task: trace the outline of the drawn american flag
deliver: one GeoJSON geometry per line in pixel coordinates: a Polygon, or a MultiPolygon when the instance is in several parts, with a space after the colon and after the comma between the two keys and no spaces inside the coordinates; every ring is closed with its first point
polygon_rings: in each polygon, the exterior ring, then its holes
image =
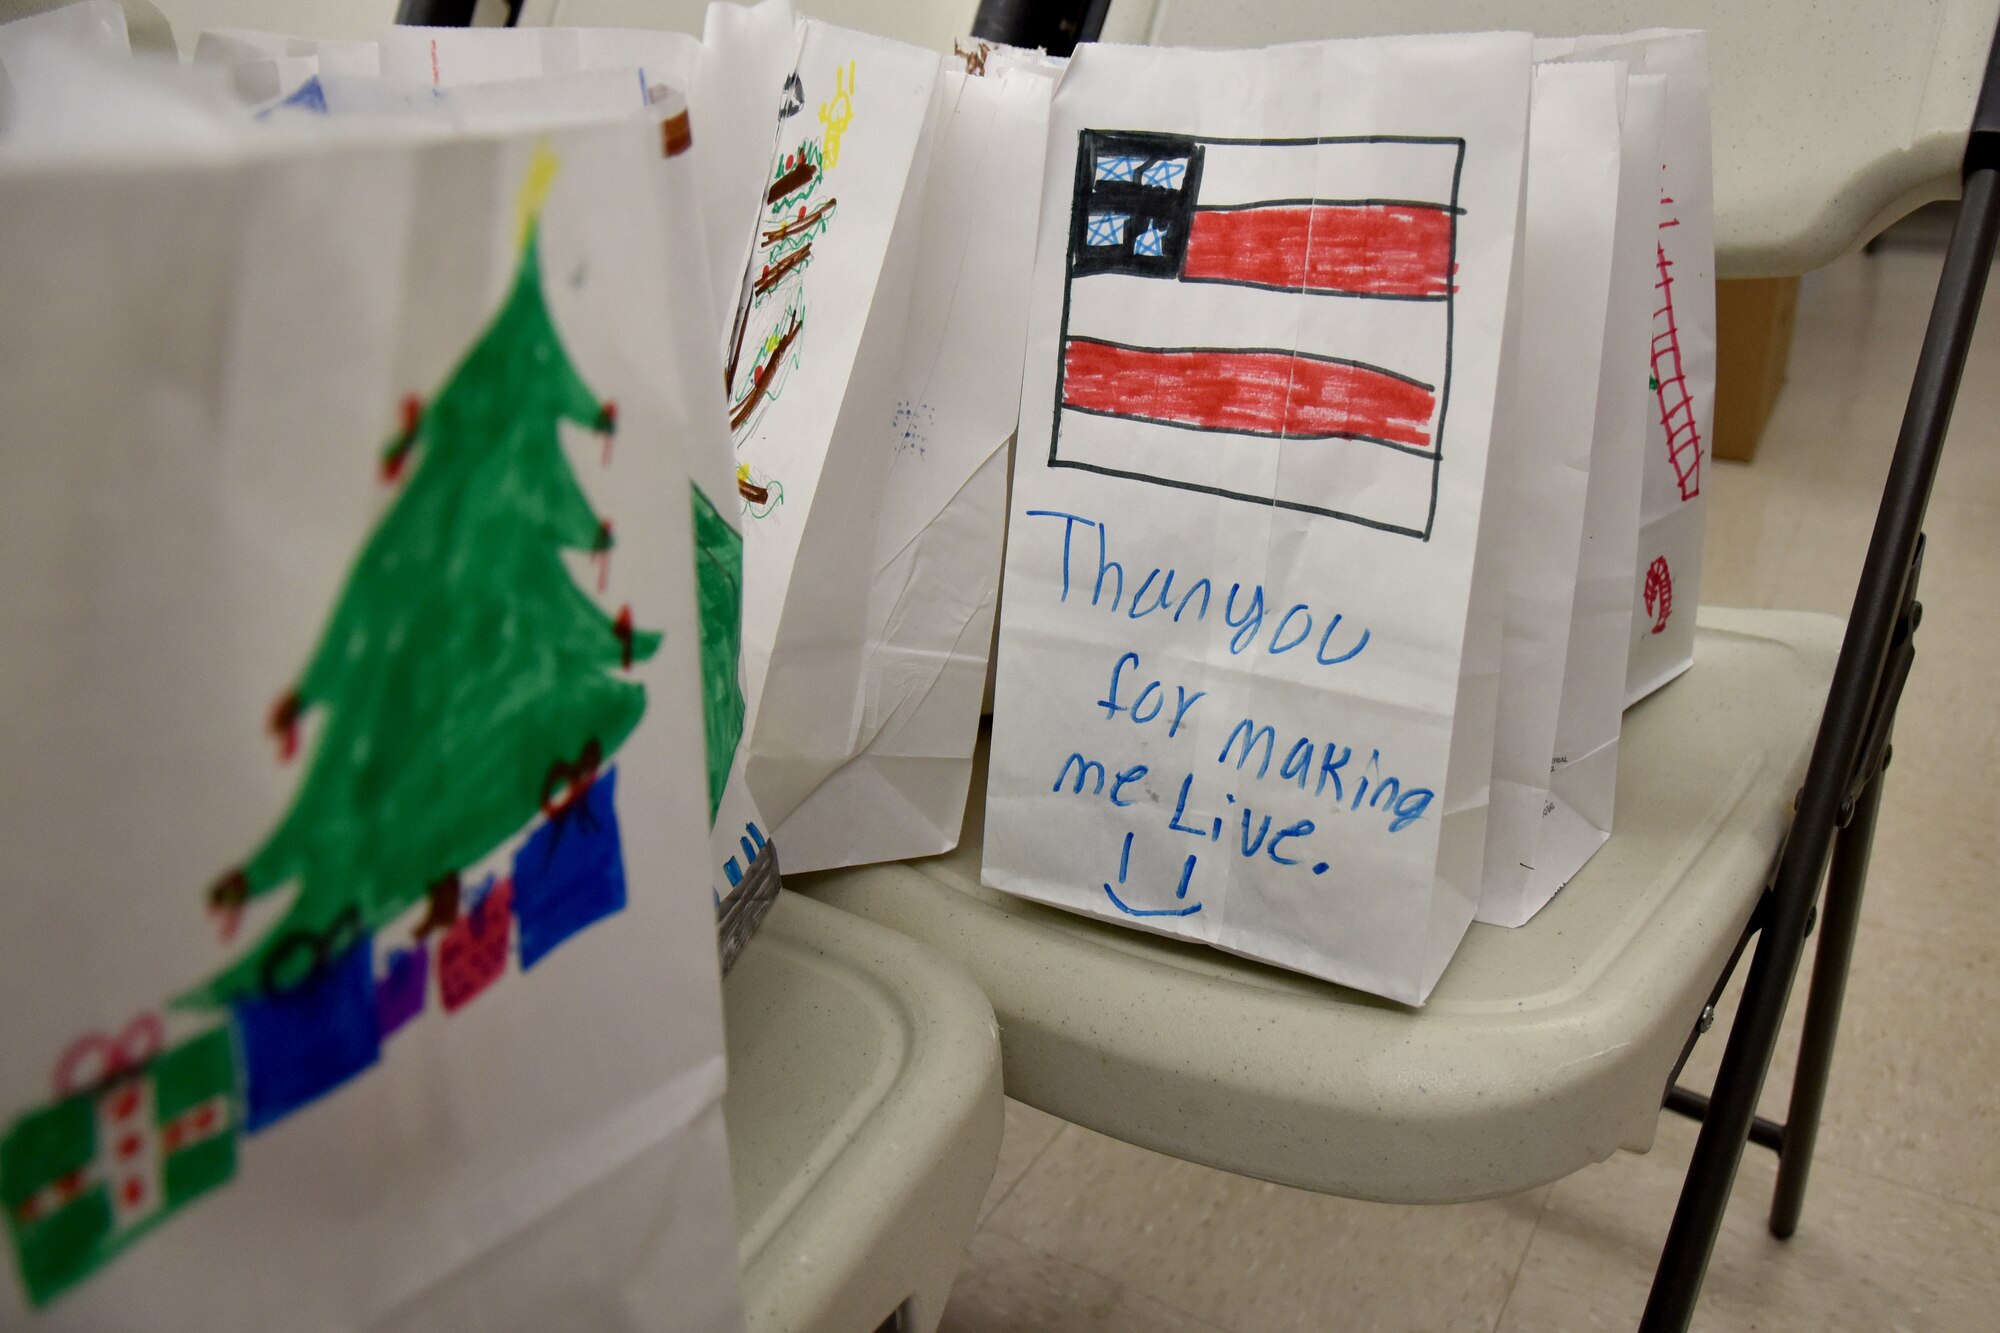
{"type": "Polygon", "coordinates": [[[1431,533],[1448,398],[1461,140],[1422,138],[1235,140],[1086,129],[1080,137],[1050,463],[1340,518],[1422,539],[1431,533]]]}

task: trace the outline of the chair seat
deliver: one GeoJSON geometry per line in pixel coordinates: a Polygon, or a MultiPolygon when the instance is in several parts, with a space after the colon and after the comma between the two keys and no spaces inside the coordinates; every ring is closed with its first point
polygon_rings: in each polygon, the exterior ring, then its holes
{"type": "Polygon", "coordinates": [[[784,891],[723,983],[729,1080],[725,1103],[748,1327],[754,1333],[843,1333],[878,1327],[909,1300],[909,1329],[934,1328],[976,1225],[978,1208],[995,1170],[1003,1119],[997,1040],[991,1008],[962,971],[904,936],[784,891]]]}
{"type": "Polygon", "coordinates": [[[1418,1010],[1190,944],[1103,923],[1012,897],[978,884],[985,774],[976,773],[961,847],[946,856],[803,877],[794,888],[907,934],[965,966],[999,1013],[1007,1094],[1061,1117],[1148,1148],[1246,1175],[1355,1198],[1407,1203],[1469,1201],[1547,1183],[1624,1148],[1649,1149],[1669,1074],[1754,908],[1785,832],[1844,627],[1826,615],[1701,609],[1694,670],[1626,713],[1613,838],[1549,906],[1518,930],[1474,924],[1427,1004],[1418,1010]]]}

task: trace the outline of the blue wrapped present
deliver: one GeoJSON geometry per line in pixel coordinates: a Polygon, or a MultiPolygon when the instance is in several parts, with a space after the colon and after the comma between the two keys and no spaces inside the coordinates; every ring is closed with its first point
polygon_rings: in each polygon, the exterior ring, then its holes
{"type": "Polygon", "coordinates": [[[364,932],[345,951],[313,968],[294,988],[241,998],[232,1005],[241,1045],[247,1094],[246,1132],[255,1133],[328,1092],[377,1062],[381,1048],[375,996],[372,936],[364,932]]]}
{"type": "Polygon", "coordinates": [[[513,906],[519,929],[520,964],[524,971],[532,968],[547,954],[583,928],[626,907],[626,883],[614,800],[617,769],[607,769],[580,796],[534,831],[513,860],[513,906]]]}

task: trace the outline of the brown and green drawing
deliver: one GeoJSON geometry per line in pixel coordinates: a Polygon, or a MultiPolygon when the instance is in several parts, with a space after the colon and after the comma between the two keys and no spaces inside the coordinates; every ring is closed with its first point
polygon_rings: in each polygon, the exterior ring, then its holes
{"type": "Polygon", "coordinates": [[[772,164],[755,246],[741,290],[725,370],[731,428],[739,447],[766,405],[780,396],[789,369],[795,366],[807,316],[804,276],[814,257],[813,243],[828,230],[838,201],[825,191],[827,165],[821,137],[804,138],[796,147],[779,153],[772,164]]]}

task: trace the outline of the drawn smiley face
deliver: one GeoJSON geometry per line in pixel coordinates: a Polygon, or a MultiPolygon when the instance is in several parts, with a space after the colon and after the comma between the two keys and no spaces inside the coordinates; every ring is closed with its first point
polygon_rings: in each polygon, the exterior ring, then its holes
{"type": "MultiPolygon", "coordinates": [[[[1185,857],[1179,872],[1178,882],[1174,895],[1174,906],[1152,908],[1136,907],[1127,903],[1110,882],[1102,886],[1112,904],[1122,913],[1136,918],[1187,917],[1199,913],[1204,905],[1199,901],[1187,902],[1198,858],[1193,853],[1185,857]]],[[[1132,850],[1135,834],[1129,830],[1122,841],[1117,882],[1122,888],[1128,884],[1132,850]]]]}

